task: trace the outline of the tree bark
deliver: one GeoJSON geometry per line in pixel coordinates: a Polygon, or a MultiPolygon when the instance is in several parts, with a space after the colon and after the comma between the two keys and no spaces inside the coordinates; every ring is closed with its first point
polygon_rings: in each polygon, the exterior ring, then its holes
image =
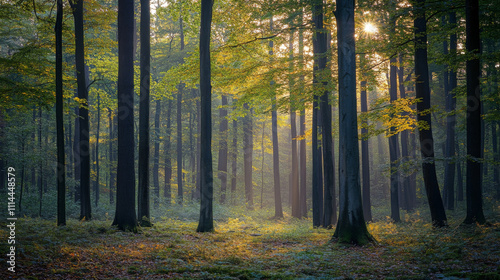
{"type": "Polygon", "coordinates": [[[158,209],[159,203],[160,192],[159,175],[159,166],[160,138],[160,126],[161,104],[161,100],[157,98],[156,102],[155,121],[154,120],[155,131],[154,144],[153,167],[153,171],[154,203],[154,207],[158,209]]]}
{"type": "MultiPolygon", "coordinates": [[[[400,156],[399,151],[399,147],[398,134],[395,134],[395,127],[391,126],[390,130],[392,134],[389,138],[390,169],[390,190],[391,212],[391,219],[395,222],[400,222],[399,203],[399,180],[400,174],[399,170],[398,161],[400,156]]],[[[397,92],[397,68],[396,64],[397,62],[396,58],[390,58],[390,100],[392,104],[398,99],[397,92]]]]}
{"type": "Polygon", "coordinates": [[[173,103],[171,99],[168,101],[167,118],[166,137],[164,145],[165,146],[164,150],[165,156],[164,161],[165,159],[165,164],[164,171],[165,175],[164,188],[164,197],[166,200],[167,205],[171,205],[171,183],[172,175],[171,152],[171,135],[172,131],[171,126],[171,121],[172,109],[173,103]]]}
{"type": "Polygon", "coordinates": [[[253,183],[252,179],[253,159],[253,132],[252,115],[252,111],[247,102],[242,106],[246,112],[246,115],[244,119],[244,136],[243,140],[244,158],[244,165],[245,187],[245,196],[246,200],[247,208],[253,209],[253,183]]]}
{"type": "Polygon", "coordinates": [[[227,100],[227,96],[223,94],[221,98],[222,98],[222,105],[219,110],[220,116],[219,114],[220,120],[220,131],[219,129],[220,135],[219,145],[218,168],[218,176],[220,180],[221,184],[221,192],[220,203],[224,204],[226,200],[227,178],[227,159],[228,155],[227,134],[228,129],[227,110],[228,101],[227,100]]]}
{"type": "MultiPolygon", "coordinates": [[[[63,108],[63,81],[62,56],[63,52],[62,47],[62,33],[63,7],[62,0],[57,0],[56,24],[55,26],[56,48],[56,93],[56,120],[57,142],[57,211],[57,225],[62,226],[66,225],[66,210],[65,206],[66,200],[65,171],[64,131],[63,108]]],[[[23,144],[23,154],[24,152],[24,142],[23,144]]],[[[4,173],[1,169],[0,172],[4,173]]],[[[23,168],[23,174],[24,172],[24,166],[23,168]]],[[[21,190],[21,196],[22,194],[22,188],[21,190]]]]}
{"type": "Polygon", "coordinates": [[[138,173],[138,218],[140,226],[151,226],[150,217],[150,197],[149,174],[150,144],[150,130],[149,126],[150,110],[150,4],[149,0],[141,0],[140,25],[140,88],[139,121],[139,150],[138,173]]]}
{"type": "MultiPolygon", "coordinates": [[[[79,107],[79,154],[80,158],[79,162],[80,170],[80,201],[81,205],[80,212],[80,219],[91,220],[90,183],[90,155],[89,132],[89,122],[88,107],[79,107]]],[[[87,70],[85,64],[85,60],[83,8],[83,1],[70,2],[73,12],[75,31],[75,59],[77,75],[77,80],[78,96],[80,100],[84,100],[88,104],[88,94],[86,74],[87,70]]]]}
{"type": "Polygon", "coordinates": [[[447,220],[437,180],[434,157],[434,142],[432,132],[431,116],[428,111],[430,108],[430,96],[429,79],[427,55],[427,33],[425,11],[425,0],[417,0],[414,7],[415,17],[414,21],[415,43],[415,62],[416,92],[416,98],[421,100],[417,105],[417,121],[426,123],[428,128],[424,129],[419,126],[419,133],[420,149],[422,157],[422,168],[425,187],[433,226],[442,227],[447,225],[447,220]]]}
{"type": "MultiPolygon", "coordinates": [[[[410,175],[408,174],[410,170],[407,166],[410,158],[409,151],[408,143],[409,139],[409,130],[405,130],[401,132],[401,163],[404,167],[405,165],[403,177],[402,186],[401,190],[404,191],[402,195],[403,199],[402,203],[407,211],[411,211],[414,209],[411,205],[411,192],[410,188],[411,182],[410,175]]],[[[406,93],[404,75],[403,56],[401,53],[399,56],[399,64],[398,75],[400,98],[405,100],[406,96],[407,98],[406,93]]],[[[409,114],[405,113],[403,114],[406,116],[409,114]]]]}
{"type": "MultiPolygon", "coordinates": [[[[364,120],[362,125],[361,132],[362,138],[361,142],[362,156],[362,182],[363,212],[365,221],[372,221],[371,209],[370,192],[370,176],[369,153],[369,144],[367,136],[368,131],[367,126],[369,121],[364,120]]],[[[361,108],[362,113],[368,111],[367,88],[366,74],[362,72],[361,90],[360,94],[361,108]]],[[[366,64],[366,60],[363,53],[361,55],[361,59],[360,63],[363,68],[366,64]]]]}
{"type": "Polygon", "coordinates": [[[336,4],[337,8],[336,14],[337,20],[338,62],[339,84],[339,138],[339,145],[340,149],[339,166],[340,191],[339,195],[340,201],[340,213],[337,225],[333,237],[343,243],[366,244],[374,239],[368,232],[363,214],[360,183],[359,180],[359,158],[358,135],[356,100],[356,56],[355,51],[354,4],[354,0],[338,0],[336,4]]]}
{"type": "Polygon", "coordinates": [[[481,116],[482,103],[480,97],[480,85],[481,67],[479,58],[480,50],[479,4],[477,0],[466,0],[466,48],[468,53],[475,56],[467,61],[466,66],[467,96],[467,114],[466,118],[467,144],[467,171],[466,180],[467,214],[464,223],[469,224],[477,223],[482,224],[486,223],[483,211],[481,168],[481,161],[483,157],[483,153],[480,135],[482,135],[481,116]]]}
{"type": "Polygon", "coordinates": [[[135,184],[134,151],[135,142],[134,137],[134,74],[133,70],[134,46],[133,36],[134,24],[134,0],[118,0],[118,89],[118,147],[117,178],[116,211],[113,223],[121,230],[137,231],[137,221],[135,209],[135,184]]]}
{"type": "Polygon", "coordinates": [[[211,232],[214,230],[213,221],[213,212],[212,208],[213,194],[213,179],[212,164],[211,141],[212,137],[211,124],[211,73],[210,50],[210,34],[211,28],[213,0],[202,0],[201,5],[200,50],[200,83],[201,105],[201,127],[200,136],[201,140],[200,153],[200,169],[201,179],[200,183],[201,198],[200,217],[197,232],[211,232]]]}

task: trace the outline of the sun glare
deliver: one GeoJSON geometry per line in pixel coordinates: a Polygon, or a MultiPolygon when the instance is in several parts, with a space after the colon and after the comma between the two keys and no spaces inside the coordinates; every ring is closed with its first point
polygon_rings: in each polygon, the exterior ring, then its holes
{"type": "Polygon", "coordinates": [[[376,33],[378,30],[376,26],[373,23],[367,22],[365,23],[364,24],[364,28],[363,28],[366,33],[376,33]]]}

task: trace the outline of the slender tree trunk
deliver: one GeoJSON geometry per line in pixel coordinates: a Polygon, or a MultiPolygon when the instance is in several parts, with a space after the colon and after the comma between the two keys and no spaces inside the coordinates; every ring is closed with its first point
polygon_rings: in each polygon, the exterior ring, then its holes
{"type": "MultiPolygon", "coordinates": [[[[81,178],[80,173],[81,169],[80,162],[81,164],[80,149],[80,133],[79,106],[76,106],[75,111],[76,118],[75,119],[75,124],[73,144],[73,151],[74,159],[73,157],[74,175],[75,182],[74,195],[74,202],[80,201],[80,194],[81,178]]],[[[78,91],[75,92],[75,97],[78,97],[78,91]]],[[[35,173],[33,169],[33,173],[32,182],[34,178],[35,173]]],[[[34,141],[34,134],[33,139],[34,141]]]]}
{"type": "Polygon", "coordinates": [[[172,176],[171,153],[171,135],[172,131],[171,126],[171,114],[173,103],[171,99],[168,101],[167,118],[166,139],[164,144],[165,148],[164,147],[165,157],[165,164],[164,171],[165,175],[164,190],[164,197],[166,200],[167,205],[171,205],[171,180],[172,176]]]}
{"type": "Polygon", "coordinates": [[[420,149],[422,157],[422,168],[425,187],[433,226],[440,227],[447,225],[447,220],[437,180],[434,158],[434,143],[432,131],[431,115],[427,112],[430,108],[430,96],[429,79],[427,55],[427,33],[425,11],[425,0],[417,0],[414,8],[415,14],[414,24],[415,40],[415,66],[416,88],[416,98],[421,99],[417,106],[417,121],[426,123],[428,127],[424,129],[419,126],[419,133],[420,149]]]}
{"type": "Polygon", "coordinates": [[[354,0],[337,0],[337,10],[336,14],[337,20],[338,61],[339,85],[339,138],[339,145],[340,149],[339,166],[340,191],[339,195],[340,201],[340,213],[337,225],[333,236],[343,243],[366,244],[374,239],[368,232],[363,214],[361,191],[359,180],[359,157],[358,134],[356,99],[356,67],[354,27],[354,0]]]}
{"type": "Polygon", "coordinates": [[[211,73],[210,50],[210,37],[213,0],[202,0],[201,5],[200,51],[200,83],[201,105],[201,123],[200,169],[201,179],[200,183],[201,198],[200,217],[197,232],[210,232],[214,230],[213,221],[212,203],[213,199],[213,179],[212,164],[211,141],[212,137],[211,124],[211,73]]]}
{"type": "Polygon", "coordinates": [[[467,93],[467,115],[466,119],[467,127],[467,165],[466,186],[467,208],[467,216],[463,223],[468,224],[478,223],[482,224],[486,223],[483,211],[481,168],[481,160],[483,157],[483,152],[481,143],[481,139],[477,135],[482,135],[481,118],[481,113],[482,103],[480,97],[480,84],[481,68],[479,56],[480,50],[479,1],[474,0],[466,0],[466,48],[469,53],[477,55],[474,58],[467,60],[466,67],[467,93]]]}
{"type": "Polygon", "coordinates": [[[114,135],[113,112],[111,108],[108,108],[109,118],[108,123],[109,121],[109,140],[108,138],[109,144],[109,175],[110,173],[109,180],[109,200],[111,206],[115,201],[114,198],[115,183],[116,177],[115,158],[115,154],[113,146],[114,139],[115,137],[114,135]]]}
{"type": "MultiPolygon", "coordinates": [[[[306,187],[307,183],[306,160],[306,147],[305,132],[306,128],[305,113],[304,107],[300,112],[299,122],[299,126],[301,138],[299,146],[299,150],[300,156],[299,155],[300,179],[300,183],[299,187],[301,207],[301,212],[303,217],[306,217],[308,212],[307,203],[307,192],[306,187]]],[[[304,69],[304,42],[303,29],[299,27],[299,65],[300,69],[304,69]]],[[[304,82],[305,78],[303,74],[299,78],[299,92],[302,93],[304,92],[304,82]]],[[[303,25],[303,8],[301,8],[299,18],[299,25],[303,25]]]]}
{"type": "MultiPolygon", "coordinates": [[[[43,180],[44,174],[43,163],[43,159],[40,159],[39,166],[38,186],[39,194],[39,211],[38,216],[41,217],[42,213],[43,190],[43,180]]],[[[39,107],[39,122],[38,127],[38,141],[39,151],[41,155],[43,153],[42,148],[42,109],[43,108],[39,107]]]]}
{"type": "MultiPolygon", "coordinates": [[[[80,201],[81,205],[80,212],[80,219],[91,220],[90,184],[90,155],[89,132],[89,122],[88,107],[81,107],[79,110],[79,148],[80,186],[80,201]]],[[[75,30],[75,58],[77,77],[78,96],[80,100],[84,100],[88,104],[88,94],[86,73],[88,73],[85,64],[83,9],[83,1],[70,1],[73,11],[75,30]]]]}
{"type": "Polygon", "coordinates": [[[232,158],[232,167],[231,188],[231,203],[235,204],[234,203],[236,192],[237,170],[237,160],[238,148],[237,144],[238,134],[238,124],[237,119],[233,119],[233,138],[231,160],[232,158]]]}
{"type": "Polygon", "coordinates": [[[333,174],[332,141],[331,107],[328,97],[329,93],[327,89],[328,82],[320,77],[327,69],[327,33],[323,26],[323,4],[315,0],[313,8],[314,35],[313,38],[313,50],[315,56],[313,78],[318,92],[320,92],[319,101],[321,119],[322,137],[323,162],[324,172],[324,217],[323,226],[329,228],[336,222],[336,218],[333,214],[334,209],[333,196],[334,181],[333,174]]]}
{"type": "Polygon", "coordinates": [[[159,179],[159,167],[160,139],[161,141],[160,134],[160,124],[161,104],[161,100],[157,98],[156,103],[155,120],[154,124],[155,128],[154,149],[153,175],[154,195],[154,208],[157,209],[159,205],[160,190],[159,179]]]}
{"type": "MultiPolygon", "coordinates": [[[[398,164],[399,156],[399,147],[398,134],[395,133],[395,127],[391,127],[390,130],[392,135],[389,138],[390,169],[390,187],[391,215],[391,219],[395,222],[400,222],[399,203],[399,180],[400,176],[398,164]]],[[[398,99],[397,92],[397,68],[396,64],[397,62],[396,58],[390,58],[390,100],[392,104],[398,99]]]]}
{"type": "Polygon", "coordinates": [[[293,30],[290,31],[289,46],[289,72],[290,110],[291,139],[291,151],[292,167],[290,185],[290,189],[292,196],[292,201],[295,202],[291,205],[297,207],[292,207],[292,216],[298,218],[303,217],[303,211],[301,203],[302,198],[300,193],[299,182],[298,162],[297,143],[296,137],[297,137],[296,121],[295,100],[295,96],[293,93],[294,87],[294,83],[292,75],[293,71],[293,30]]]}
{"type": "Polygon", "coordinates": [[[460,156],[460,147],[458,141],[455,142],[456,146],[456,150],[457,156],[458,159],[456,163],[457,169],[457,201],[463,201],[464,199],[464,197],[463,188],[464,190],[463,181],[462,166],[460,156]]]}
{"type": "MultiPolygon", "coordinates": [[[[365,221],[372,221],[371,209],[370,192],[370,182],[369,147],[368,137],[367,135],[368,131],[367,127],[369,122],[365,119],[362,124],[361,132],[362,136],[361,144],[362,154],[362,182],[363,212],[365,221]]],[[[366,75],[363,71],[362,75],[360,99],[361,103],[361,112],[368,112],[367,91],[367,86],[366,75]]],[[[363,53],[361,55],[361,67],[366,67],[366,60],[363,53]]]]}
{"type": "MultiPolygon", "coordinates": [[[[183,162],[182,127],[182,98],[184,86],[182,82],[178,85],[177,106],[177,176],[178,190],[177,201],[181,206],[183,203],[183,162]]],[[[183,51],[185,46],[184,43],[184,38],[183,21],[182,14],[179,18],[180,32],[180,50],[183,51]]],[[[183,2],[179,2],[181,6],[183,2]]],[[[181,8],[182,11],[182,5],[181,8]]]]}
{"type": "Polygon", "coordinates": [[[221,182],[221,192],[220,203],[224,204],[226,200],[227,178],[227,160],[228,152],[227,137],[228,131],[227,108],[228,103],[227,96],[223,94],[222,97],[222,105],[219,110],[220,116],[220,131],[219,129],[220,135],[219,147],[218,166],[218,176],[221,182]]]}
{"type": "Polygon", "coordinates": [[[252,173],[253,163],[252,165],[253,157],[253,133],[252,116],[252,112],[247,102],[243,106],[247,114],[244,119],[244,136],[243,140],[244,158],[244,165],[245,187],[245,193],[247,208],[253,209],[253,188],[252,173]]]}
{"type": "MultiPolygon", "coordinates": [[[[408,211],[412,211],[413,209],[410,202],[411,198],[411,192],[410,187],[411,181],[409,173],[409,169],[407,166],[410,157],[408,144],[409,138],[409,130],[405,130],[401,132],[401,163],[404,167],[405,165],[403,177],[402,187],[403,195],[402,193],[404,209],[408,211]]],[[[403,99],[407,98],[406,93],[404,77],[404,69],[403,62],[404,64],[402,53],[399,56],[399,64],[398,75],[400,98],[403,99]]],[[[406,116],[409,114],[405,113],[404,115],[406,116]]]]}
{"type": "Polygon", "coordinates": [[[140,96],[139,129],[139,151],[138,174],[139,179],[138,186],[138,218],[140,226],[151,226],[150,217],[150,200],[149,171],[150,147],[150,127],[149,123],[150,113],[150,0],[141,0],[140,25],[140,42],[141,46],[140,51],[140,96]]]}
{"type": "Polygon", "coordinates": [[[319,122],[318,97],[314,97],[313,105],[312,134],[312,196],[313,218],[313,226],[315,227],[324,226],[324,216],[323,209],[324,205],[323,196],[323,182],[322,159],[320,145],[318,138],[319,131],[318,130],[319,126],[319,122]]]}
{"type": "MultiPolygon", "coordinates": [[[[55,28],[56,46],[56,119],[57,141],[57,219],[57,225],[60,226],[66,225],[66,210],[65,206],[66,200],[65,171],[66,173],[65,161],[64,130],[63,107],[63,81],[62,56],[63,52],[62,47],[62,33],[63,7],[62,0],[57,0],[56,24],[55,28]]],[[[24,177],[24,166],[22,172],[22,180],[24,177]]],[[[24,153],[24,141],[23,143],[23,155],[24,153]]],[[[21,195],[22,193],[22,183],[21,185],[21,195]]],[[[4,173],[1,169],[0,172],[4,173]]]]}
{"type": "Polygon", "coordinates": [[[116,210],[115,217],[113,223],[121,230],[129,230],[133,232],[137,232],[137,221],[135,209],[135,193],[134,142],[134,78],[133,66],[134,48],[133,34],[134,26],[134,2],[131,0],[118,0],[118,97],[118,146],[116,210]]]}
{"type": "Polygon", "coordinates": [[[99,201],[100,189],[100,182],[99,151],[100,127],[100,96],[98,91],[97,96],[97,125],[96,134],[95,155],[95,160],[96,178],[94,191],[95,193],[95,206],[97,207],[99,201]]]}

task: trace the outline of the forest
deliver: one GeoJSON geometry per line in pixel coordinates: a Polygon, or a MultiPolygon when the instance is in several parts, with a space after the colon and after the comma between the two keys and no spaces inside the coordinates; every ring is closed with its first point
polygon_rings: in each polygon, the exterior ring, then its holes
{"type": "Polygon", "coordinates": [[[500,279],[500,3],[496,0],[292,0],[0,0],[0,279],[470,279],[500,279]]]}

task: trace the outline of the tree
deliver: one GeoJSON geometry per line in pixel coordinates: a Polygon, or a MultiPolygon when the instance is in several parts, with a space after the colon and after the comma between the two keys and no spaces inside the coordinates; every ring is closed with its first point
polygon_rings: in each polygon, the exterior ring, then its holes
{"type": "MultiPolygon", "coordinates": [[[[178,191],[177,200],[180,205],[184,204],[183,203],[183,162],[182,127],[182,98],[184,85],[182,82],[178,85],[177,104],[177,175],[178,191]]],[[[179,17],[180,35],[180,50],[183,51],[185,47],[184,40],[184,33],[183,20],[182,15],[179,17]]],[[[182,9],[182,1],[179,1],[179,5],[181,5],[181,11],[182,9]]]]}
{"type": "MultiPolygon", "coordinates": [[[[82,105],[79,109],[79,143],[79,149],[78,154],[80,158],[78,163],[80,168],[79,176],[80,174],[80,219],[91,220],[90,183],[90,155],[89,132],[89,119],[88,108],[82,105]]],[[[74,23],[75,29],[75,60],[77,75],[78,98],[88,103],[88,92],[86,75],[88,72],[85,63],[85,51],[84,40],[83,1],[81,0],[74,2],[70,0],[70,4],[73,10],[74,23]]]]}
{"type": "Polygon", "coordinates": [[[227,179],[227,162],[228,156],[227,133],[228,128],[227,111],[227,104],[228,106],[227,96],[223,94],[221,98],[222,100],[222,105],[219,110],[220,116],[220,137],[219,146],[218,169],[218,176],[221,182],[221,192],[220,203],[224,204],[226,199],[227,179]]]}
{"type": "MultiPolygon", "coordinates": [[[[274,186],[275,210],[275,219],[283,218],[281,195],[280,171],[279,152],[278,129],[277,112],[276,97],[276,93],[274,88],[275,84],[274,80],[271,80],[270,84],[271,90],[271,98],[272,110],[271,114],[272,116],[272,133],[273,155],[273,164],[274,186]]],[[[269,40],[269,53],[271,57],[271,64],[273,61],[273,40],[269,40]]],[[[273,31],[273,19],[271,15],[270,22],[270,30],[273,31]]],[[[264,155],[264,149],[262,149],[263,157],[264,155]]],[[[294,174],[291,175],[294,176],[294,174]]]]}
{"type": "Polygon", "coordinates": [[[154,196],[155,194],[154,201],[154,206],[156,209],[159,205],[160,190],[159,179],[159,160],[160,154],[159,156],[160,148],[160,126],[161,104],[161,100],[157,98],[155,109],[156,109],[155,114],[155,119],[154,123],[155,127],[154,150],[153,174],[154,196]]]}
{"type": "Polygon", "coordinates": [[[426,128],[421,125],[418,127],[419,133],[420,149],[422,157],[422,169],[425,187],[433,226],[440,227],[446,226],[447,220],[437,180],[434,158],[434,142],[432,132],[431,116],[429,112],[430,106],[430,96],[429,79],[427,55],[427,32],[425,10],[425,0],[416,0],[414,8],[415,17],[414,22],[415,52],[414,61],[415,59],[416,98],[420,100],[417,104],[417,120],[420,124],[425,123],[426,128]]]}
{"type": "Polygon", "coordinates": [[[327,35],[326,30],[323,26],[323,5],[321,1],[315,1],[312,8],[313,12],[314,34],[313,38],[314,66],[314,72],[313,76],[317,91],[320,92],[319,100],[321,125],[322,131],[322,144],[324,175],[324,206],[323,213],[324,217],[323,226],[328,228],[333,226],[336,221],[336,215],[334,207],[333,187],[334,189],[332,146],[332,126],[331,122],[332,118],[331,113],[332,111],[328,96],[329,92],[327,88],[328,83],[325,79],[321,77],[327,69],[327,35]]]}
{"type": "MultiPolygon", "coordinates": [[[[362,154],[362,181],[363,185],[362,187],[363,209],[363,213],[366,221],[371,221],[372,219],[371,211],[370,192],[370,178],[369,155],[369,145],[367,137],[368,131],[367,127],[368,125],[368,121],[364,119],[361,130],[362,138],[361,142],[362,154]]],[[[368,112],[367,92],[367,88],[366,73],[362,73],[363,78],[360,85],[361,88],[360,97],[361,112],[368,112]]],[[[366,67],[366,62],[365,55],[361,53],[361,59],[360,63],[361,67],[366,67]]]]}
{"type": "Polygon", "coordinates": [[[200,186],[201,196],[200,217],[197,232],[211,232],[214,230],[213,221],[213,211],[212,207],[213,197],[213,178],[212,165],[211,142],[212,137],[211,124],[211,72],[210,49],[210,40],[213,0],[202,0],[201,7],[200,48],[200,83],[201,105],[201,126],[200,137],[201,141],[200,152],[200,171],[201,175],[200,186]]]}
{"type": "Polygon", "coordinates": [[[169,204],[171,203],[171,180],[172,176],[171,145],[171,135],[172,131],[171,124],[171,117],[172,113],[171,113],[173,105],[172,98],[168,102],[167,117],[166,138],[164,143],[165,149],[164,147],[165,156],[164,160],[165,160],[164,172],[165,176],[164,187],[164,196],[166,199],[166,203],[169,204]]]}
{"type": "Polygon", "coordinates": [[[356,71],[354,13],[354,0],[338,0],[336,14],[337,24],[339,90],[339,145],[340,149],[339,160],[339,168],[340,190],[339,194],[340,202],[340,213],[336,228],[333,237],[343,243],[352,243],[361,245],[369,242],[373,240],[367,229],[363,214],[359,176],[359,155],[357,127],[356,92],[356,71]]]}
{"type": "Polygon", "coordinates": [[[138,174],[139,179],[138,186],[138,217],[140,226],[151,226],[150,217],[149,172],[150,145],[149,140],[150,131],[149,127],[150,105],[150,4],[149,0],[141,0],[140,39],[140,90],[139,134],[139,151],[138,174]]]}
{"type": "Polygon", "coordinates": [[[134,44],[133,36],[134,24],[134,0],[119,0],[118,3],[118,102],[118,154],[117,177],[116,211],[113,225],[117,226],[120,230],[137,232],[137,221],[135,209],[135,181],[134,158],[134,109],[134,74],[133,70],[134,44]]]}
{"type": "Polygon", "coordinates": [[[253,183],[252,179],[253,145],[253,138],[252,115],[252,111],[247,103],[242,105],[246,112],[246,115],[244,119],[244,128],[243,126],[244,133],[243,140],[244,158],[245,196],[248,209],[253,209],[253,183]]]}
{"type": "Polygon", "coordinates": [[[62,33],[63,7],[62,0],[57,0],[56,24],[55,28],[56,44],[56,119],[57,141],[57,210],[57,225],[60,226],[66,225],[66,210],[65,206],[66,200],[65,193],[66,189],[65,182],[65,169],[64,132],[63,105],[63,88],[62,57],[63,53],[62,46],[62,33]]]}
{"type": "MultiPolygon", "coordinates": [[[[399,158],[399,146],[398,135],[395,131],[395,127],[390,127],[391,135],[389,138],[390,167],[390,180],[391,184],[390,187],[391,215],[391,219],[395,222],[400,222],[399,203],[399,175],[398,166],[397,162],[399,158]]],[[[396,101],[397,97],[397,72],[396,59],[391,57],[390,64],[390,99],[391,103],[396,101]]]]}
{"type": "Polygon", "coordinates": [[[487,223],[483,212],[481,166],[481,160],[483,156],[481,141],[481,113],[482,104],[480,94],[480,82],[481,68],[479,56],[480,52],[480,35],[479,12],[479,1],[475,0],[466,0],[466,48],[468,53],[474,56],[467,60],[466,67],[467,95],[467,114],[466,118],[467,142],[467,169],[466,182],[467,214],[463,224],[470,224],[477,223],[482,224],[487,223]]]}

